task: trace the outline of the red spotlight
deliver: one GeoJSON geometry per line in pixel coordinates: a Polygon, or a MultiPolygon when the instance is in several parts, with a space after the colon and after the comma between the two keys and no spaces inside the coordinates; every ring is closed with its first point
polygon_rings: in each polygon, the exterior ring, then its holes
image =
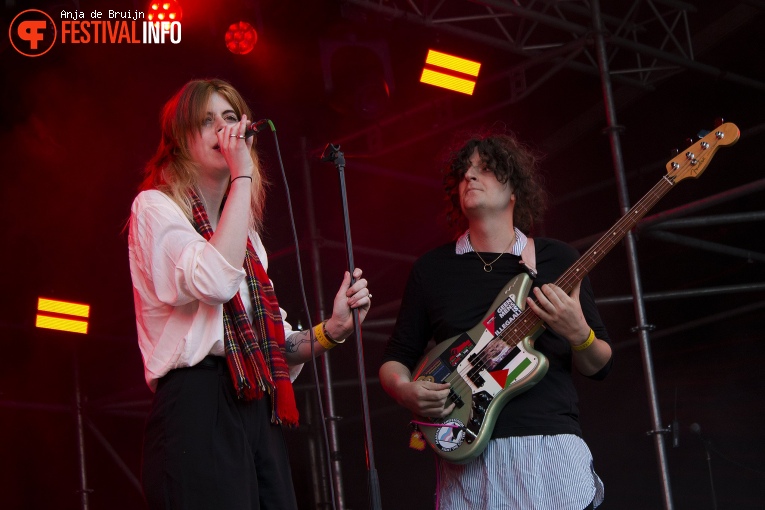
{"type": "Polygon", "coordinates": [[[246,54],[252,51],[257,41],[257,33],[253,26],[246,22],[240,21],[229,26],[228,30],[225,35],[225,41],[227,49],[235,54],[242,55],[246,54]]]}
{"type": "Polygon", "coordinates": [[[178,2],[174,0],[166,0],[164,1],[154,1],[150,2],[148,10],[147,18],[149,21],[160,22],[166,22],[181,21],[182,15],[182,9],[178,2]]]}

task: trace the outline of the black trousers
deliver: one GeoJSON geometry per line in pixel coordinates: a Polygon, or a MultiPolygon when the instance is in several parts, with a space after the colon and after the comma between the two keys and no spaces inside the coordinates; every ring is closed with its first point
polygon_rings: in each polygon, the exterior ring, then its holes
{"type": "Polygon", "coordinates": [[[145,430],[142,473],[144,493],[150,510],[297,510],[286,446],[281,428],[270,423],[270,403],[268,397],[248,402],[237,400],[224,358],[208,358],[195,367],[173,370],[160,380],[145,430]]]}

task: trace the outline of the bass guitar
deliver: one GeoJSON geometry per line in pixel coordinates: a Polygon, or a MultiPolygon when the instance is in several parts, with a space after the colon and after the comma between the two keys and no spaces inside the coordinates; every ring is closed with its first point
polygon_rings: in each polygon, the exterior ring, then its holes
{"type": "MultiPolygon", "coordinates": [[[[543,354],[534,349],[534,340],[544,331],[544,323],[524,304],[533,283],[527,274],[521,273],[511,280],[495,300],[483,320],[467,332],[440,343],[419,362],[413,374],[414,379],[451,384],[449,400],[455,404],[454,410],[444,418],[415,418],[425,440],[440,457],[454,463],[466,463],[481,454],[488,444],[499,413],[511,398],[533,387],[547,372],[548,362],[543,354]]],[[[724,123],[666,163],[667,174],[610,229],[595,243],[554,283],[568,294],[671,188],[684,179],[700,177],[719,148],[733,144],[739,139],[739,130],[733,123],[724,123]]]]}

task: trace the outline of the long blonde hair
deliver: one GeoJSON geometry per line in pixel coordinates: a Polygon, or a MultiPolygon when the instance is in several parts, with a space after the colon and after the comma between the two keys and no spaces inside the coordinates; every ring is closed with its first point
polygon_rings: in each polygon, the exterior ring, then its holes
{"type": "MultiPolygon", "coordinates": [[[[216,92],[225,98],[231,106],[239,119],[245,114],[252,120],[251,111],[242,97],[231,84],[219,79],[189,80],[164,106],[161,117],[161,139],[156,152],[145,168],[145,176],[139,190],[156,189],[165,193],[181,208],[186,216],[192,221],[192,206],[187,192],[196,186],[199,176],[199,170],[189,151],[189,138],[201,131],[210,98],[216,92]]],[[[252,229],[259,232],[262,227],[266,188],[268,184],[263,175],[254,143],[251,154],[255,167],[255,174],[252,183],[252,201],[250,211],[250,225],[252,229]]],[[[209,215],[218,211],[208,211],[209,215]]]]}

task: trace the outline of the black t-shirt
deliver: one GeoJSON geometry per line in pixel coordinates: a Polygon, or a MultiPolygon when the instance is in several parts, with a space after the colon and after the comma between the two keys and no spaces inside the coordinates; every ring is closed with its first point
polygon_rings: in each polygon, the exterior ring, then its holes
{"type": "MultiPolygon", "coordinates": [[[[497,296],[511,279],[524,270],[517,255],[504,254],[493,266],[493,270],[488,273],[483,270],[483,264],[474,252],[457,256],[453,242],[429,252],[416,261],[411,271],[394,331],[387,346],[383,361],[396,361],[413,370],[426,351],[426,347],[431,337],[438,343],[456,336],[472,328],[481,321],[497,296]]],[[[568,341],[548,329],[539,336],[534,347],[548,358],[549,368],[546,375],[532,388],[509,401],[501,412],[491,437],[558,434],[565,433],[581,435],[578,417],[578,397],[571,378],[572,366],[571,348],[568,341]]],[[[543,238],[535,238],[536,268],[538,274],[533,283],[534,287],[553,282],[579,258],[576,250],[562,242],[543,238]]],[[[586,277],[581,285],[580,300],[585,318],[599,339],[610,341],[596,307],[590,282],[586,277]]],[[[611,366],[610,362],[592,378],[599,379],[604,378],[611,366]]],[[[498,254],[481,253],[485,260],[493,260],[498,254]]]]}

